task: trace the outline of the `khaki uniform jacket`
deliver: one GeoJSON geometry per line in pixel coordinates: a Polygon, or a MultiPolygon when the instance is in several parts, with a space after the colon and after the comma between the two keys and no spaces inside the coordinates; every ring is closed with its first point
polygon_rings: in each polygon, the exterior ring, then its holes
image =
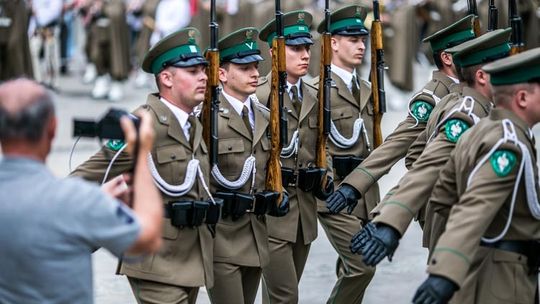
{"type": "MultiPolygon", "coordinates": [[[[293,132],[298,129],[299,134],[298,151],[297,155],[287,159],[281,158],[282,167],[290,168],[296,171],[301,168],[306,168],[315,165],[318,120],[317,115],[318,111],[317,94],[315,90],[302,81],[301,88],[303,101],[302,99],[301,113],[297,113],[288,94],[284,93],[284,107],[288,113],[288,141],[292,139],[293,132]]],[[[309,245],[317,236],[317,204],[315,196],[310,192],[305,192],[296,187],[285,187],[289,195],[290,209],[288,214],[282,217],[267,217],[267,223],[269,236],[290,242],[296,242],[297,238],[298,225],[301,225],[301,229],[303,234],[304,243],[309,245]]],[[[264,105],[268,105],[270,93],[270,85],[271,75],[270,74],[260,78],[256,94],[259,101],[264,105]]],[[[330,176],[333,176],[332,165],[332,161],[329,153],[327,152],[327,171],[330,176]]],[[[284,143],[285,147],[289,143],[284,143]]]]}
{"type": "MultiPolygon", "coordinates": [[[[163,245],[158,253],[144,258],[141,262],[132,264],[124,263],[120,272],[131,277],[185,287],[206,286],[210,289],[213,284],[213,240],[209,228],[205,225],[193,228],[186,228],[180,229],[171,225],[170,220],[165,219],[163,223],[163,245]]],[[[202,125],[197,122],[192,146],[185,137],[181,127],[176,118],[167,106],[160,101],[158,94],[150,94],[143,108],[149,111],[152,115],[155,133],[155,140],[151,155],[160,176],[167,182],[175,185],[180,184],[184,181],[186,168],[192,156],[199,160],[201,169],[204,175],[205,182],[209,185],[210,170],[207,149],[202,138],[202,125]]],[[[85,179],[100,182],[114,152],[105,147],[80,166],[72,173],[85,179]]],[[[111,178],[129,171],[132,166],[132,159],[127,153],[122,152],[113,165],[109,174],[111,178]]],[[[198,178],[190,192],[179,199],[191,200],[208,200],[208,196],[198,178]]],[[[177,199],[162,193],[163,204],[177,199]]]]}
{"type": "MultiPolygon", "coordinates": [[[[381,203],[381,209],[379,215],[375,217],[374,222],[379,222],[395,228],[402,236],[413,218],[427,203],[432,191],[440,171],[447,161],[455,146],[455,141],[453,141],[449,135],[452,126],[451,120],[459,120],[471,128],[475,123],[471,117],[463,111],[457,111],[448,117],[446,121],[442,123],[432,142],[428,143],[424,151],[418,160],[414,163],[412,167],[401,179],[398,187],[391,196],[387,196],[381,203]]],[[[474,115],[480,117],[486,117],[489,113],[492,107],[492,101],[478,92],[466,86],[463,90],[463,96],[470,96],[475,100],[473,110],[474,115]]],[[[441,112],[443,118],[455,108],[460,106],[463,102],[463,98],[459,98],[446,104],[446,109],[441,112]]],[[[424,246],[428,246],[425,241],[424,246]]]]}
{"type": "Polygon", "coordinates": [[[9,17],[10,22],[10,26],[4,27],[0,26],[0,51],[2,54],[0,57],[0,82],[6,80],[24,76],[32,78],[33,72],[28,35],[28,27],[30,12],[25,0],[0,0],[0,17],[6,22],[9,17]]]}
{"type": "MultiPolygon", "coordinates": [[[[138,65],[141,66],[143,61],[146,54],[150,48],[150,39],[154,30],[154,29],[149,27],[144,23],[142,23],[142,26],[135,43],[135,53],[138,65]]],[[[155,17],[157,8],[159,4],[160,0],[148,0],[143,3],[141,10],[142,10],[142,18],[150,18],[155,21],[155,17]]]]}
{"type": "MultiPolygon", "coordinates": [[[[360,82],[360,100],[356,100],[343,80],[337,75],[332,72],[332,83],[330,96],[331,102],[331,114],[332,120],[338,130],[344,137],[349,138],[352,136],[355,119],[362,118],[369,138],[369,143],[365,141],[365,136],[363,130],[360,134],[357,143],[352,147],[345,149],[340,148],[335,145],[329,137],[327,144],[331,156],[352,156],[366,158],[373,148],[373,116],[374,112],[373,103],[370,98],[371,94],[371,86],[369,82],[362,80],[360,82]]],[[[353,214],[362,219],[367,220],[368,212],[380,201],[378,184],[374,183],[358,203],[353,212],[353,214]]],[[[319,76],[310,81],[305,83],[318,91],[319,81],[319,76]]],[[[325,202],[318,200],[317,207],[317,212],[328,212],[325,202]]],[[[334,172],[336,186],[342,182],[334,172]]]]}
{"type": "MultiPolygon", "coordinates": [[[[510,119],[514,124],[516,133],[519,139],[528,149],[532,159],[536,186],[538,179],[536,163],[537,158],[531,131],[526,123],[512,112],[502,109],[494,109],[491,114],[463,136],[441,173],[439,191],[451,193],[442,197],[435,193],[437,205],[436,212],[442,211],[450,214],[445,230],[438,240],[429,263],[428,273],[445,276],[461,286],[470,272],[470,264],[479,249],[481,237],[494,238],[503,231],[508,219],[511,201],[522,156],[519,148],[512,143],[506,143],[497,149],[511,151],[516,155],[515,164],[505,176],[496,173],[490,159],[483,163],[468,186],[468,179],[472,171],[503,136],[502,119],[510,119]],[[458,197],[454,202],[446,201],[446,197],[458,197]]],[[[540,222],[532,216],[527,203],[524,175],[519,184],[510,226],[502,240],[540,240],[540,222]]],[[[499,263],[514,263],[513,272],[508,274],[516,279],[527,274],[526,258],[517,260],[498,259],[499,263]]],[[[497,256],[502,257],[507,252],[498,250],[493,261],[497,263],[497,256]]],[[[514,291],[509,297],[515,297],[518,292],[514,291]]],[[[540,193],[537,186],[536,193],[540,193]]],[[[498,286],[504,288],[509,286],[498,286]]]]}
{"type": "MultiPolygon", "coordinates": [[[[386,137],[385,141],[364,160],[343,182],[352,186],[358,190],[364,196],[369,188],[384,175],[387,174],[395,163],[405,156],[410,146],[426,126],[425,121],[427,117],[422,121],[418,121],[409,113],[406,119],[400,123],[394,131],[386,137]]],[[[419,102],[423,102],[428,103],[431,107],[435,107],[439,100],[449,93],[451,85],[456,83],[442,72],[434,71],[431,81],[426,84],[422,90],[412,97],[409,103],[410,107],[419,102]]]]}
{"type": "Polygon", "coordinates": [[[131,67],[130,62],[129,28],[125,17],[126,13],[125,5],[122,0],[106,0],[102,10],[103,18],[108,19],[109,24],[101,27],[99,22],[93,22],[89,29],[91,38],[90,43],[90,56],[92,61],[96,66],[99,75],[110,74],[113,79],[118,80],[124,80],[128,78],[131,67]],[[108,45],[108,51],[104,53],[102,45],[108,45]]]}
{"type": "MultiPolygon", "coordinates": [[[[253,193],[265,190],[266,168],[269,156],[270,144],[267,134],[268,122],[268,112],[264,114],[262,109],[253,102],[251,104],[255,119],[255,128],[253,132],[247,129],[241,117],[225,97],[220,95],[220,111],[218,115],[218,166],[224,177],[230,181],[237,180],[241,173],[246,159],[251,155],[256,156],[256,174],[254,186],[251,190],[251,177],[242,188],[233,191],[248,193],[253,189],[253,193]]],[[[258,216],[249,212],[234,222],[230,216],[222,220],[217,224],[214,251],[214,261],[252,267],[264,267],[268,262],[268,237],[265,216],[258,216]]],[[[227,191],[227,189],[220,185],[212,177],[211,182],[212,193],[219,191],[227,191]]]]}

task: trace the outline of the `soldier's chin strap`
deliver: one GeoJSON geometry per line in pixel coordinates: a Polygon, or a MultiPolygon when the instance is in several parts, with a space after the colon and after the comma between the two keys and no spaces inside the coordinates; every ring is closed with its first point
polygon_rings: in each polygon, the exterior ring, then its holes
{"type": "Polygon", "coordinates": [[[473,120],[473,124],[477,124],[481,119],[473,112],[475,103],[475,100],[470,96],[465,96],[463,100],[459,106],[455,107],[438,123],[433,131],[430,135],[427,141],[428,143],[431,142],[438,133],[438,130],[457,112],[462,112],[469,116],[473,120]]]}
{"type": "Polygon", "coordinates": [[[251,154],[245,161],[242,171],[238,179],[234,181],[230,181],[223,176],[217,164],[214,164],[211,173],[215,180],[222,186],[228,189],[232,189],[236,190],[244,186],[250,177],[252,177],[252,185],[254,182],[256,171],[256,165],[255,167],[256,158],[251,154]]]}
{"type": "Polygon", "coordinates": [[[504,119],[502,123],[504,135],[480,161],[475,167],[468,178],[467,183],[467,187],[469,187],[473,180],[474,176],[480,168],[503,143],[512,143],[520,149],[522,157],[513,192],[507,221],[503,230],[499,235],[493,238],[487,238],[483,237],[482,240],[487,243],[493,243],[499,241],[506,235],[511,223],[520,181],[524,170],[525,172],[525,187],[528,206],[532,216],[536,219],[540,221],[540,204],[539,204],[536,190],[537,184],[535,180],[533,165],[531,156],[528,148],[524,143],[520,141],[517,135],[514,124],[508,119],[504,119]]]}
{"type": "Polygon", "coordinates": [[[346,149],[351,147],[357,143],[361,132],[363,131],[364,136],[366,144],[368,148],[368,151],[371,151],[371,147],[366,129],[364,126],[364,120],[360,117],[356,119],[353,125],[353,129],[352,136],[349,138],[344,137],[339,131],[335,125],[333,121],[331,121],[330,139],[336,146],[342,149],[346,149]]]}

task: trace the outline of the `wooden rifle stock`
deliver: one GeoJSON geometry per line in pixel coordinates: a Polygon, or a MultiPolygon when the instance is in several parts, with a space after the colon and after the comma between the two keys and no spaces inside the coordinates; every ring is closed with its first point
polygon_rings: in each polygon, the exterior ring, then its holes
{"type": "Polygon", "coordinates": [[[270,142],[271,143],[270,154],[267,166],[266,185],[266,190],[277,192],[280,195],[276,201],[278,209],[283,199],[283,190],[280,158],[283,145],[287,140],[287,114],[283,109],[283,97],[286,85],[285,39],[284,35],[283,18],[283,14],[280,8],[280,0],[275,0],[276,36],[272,42],[272,72],[270,98],[269,102],[270,116],[270,120],[269,125],[271,137],[270,142]]]}
{"type": "Polygon", "coordinates": [[[374,107],[374,125],[373,129],[374,147],[376,148],[382,144],[382,135],[381,122],[383,113],[386,112],[386,107],[384,85],[384,57],[382,31],[382,27],[379,10],[379,1],[375,0],[373,2],[373,9],[374,19],[371,26],[371,79],[372,99],[374,107]]]}
{"type": "Polygon", "coordinates": [[[212,168],[214,164],[217,164],[218,149],[218,137],[217,114],[219,110],[219,101],[218,97],[219,91],[219,77],[218,73],[219,69],[219,52],[217,48],[218,32],[218,25],[215,18],[215,0],[211,0],[210,28],[211,35],[210,46],[206,53],[206,58],[208,62],[207,74],[208,78],[204,101],[202,111],[203,138],[209,150],[210,162],[210,168],[212,168]]]}
{"type": "Polygon", "coordinates": [[[523,52],[525,47],[524,38],[523,27],[523,23],[522,19],[518,13],[516,0],[509,0],[509,14],[511,29],[512,27],[511,40],[512,46],[510,51],[510,55],[514,55],[523,52]]]}
{"type": "MultiPolygon", "coordinates": [[[[331,33],[329,32],[330,24],[329,0],[325,0],[325,30],[321,37],[321,52],[320,71],[318,95],[318,122],[316,154],[316,166],[322,169],[326,169],[327,167],[326,149],[328,136],[330,131],[331,117],[330,101],[331,73],[331,60],[332,56],[330,44],[331,42],[331,33]]],[[[322,190],[326,188],[326,183],[327,179],[324,177],[321,181],[322,190]]]]}

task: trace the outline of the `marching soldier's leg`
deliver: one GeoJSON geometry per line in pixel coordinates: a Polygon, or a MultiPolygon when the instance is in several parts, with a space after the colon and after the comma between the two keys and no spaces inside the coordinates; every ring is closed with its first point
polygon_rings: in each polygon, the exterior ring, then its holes
{"type": "Polygon", "coordinates": [[[37,82],[43,82],[42,67],[40,57],[40,51],[43,46],[43,38],[41,33],[34,33],[30,38],[30,48],[32,61],[33,71],[34,77],[37,82]]]}
{"type": "Polygon", "coordinates": [[[263,270],[264,282],[263,287],[265,296],[263,296],[263,304],[288,303],[298,303],[298,282],[299,280],[296,276],[296,267],[293,258],[293,243],[269,237],[269,244],[270,260],[268,265],[263,270]]]}
{"type": "Polygon", "coordinates": [[[236,303],[240,304],[245,302],[243,295],[242,274],[241,266],[225,263],[216,263],[214,265],[214,287],[208,291],[213,304],[225,303],[236,303]]]}
{"type": "Polygon", "coordinates": [[[255,300],[260,281],[262,273],[262,269],[257,267],[241,267],[242,277],[242,283],[243,289],[244,303],[255,303],[255,300]]]}
{"type": "Polygon", "coordinates": [[[182,287],[151,281],[127,277],[138,304],[190,304],[195,303],[198,291],[198,287],[182,287]]]}
{"type": "Polygon", "coordinates": [[[365,290],[373,277],[375,272],[375,268],[366,266],[362,260],[362,256],[351,252],[349,247],[352,238],[355,233],[361,229],[361,221],[355,216],[342,213],[337,214],[319,213],[318,215],[319,221],[323,227],[329,240],[339,256],[337,270],[338,279],[327,302],[328,303],[361,303],[365,290]]]}

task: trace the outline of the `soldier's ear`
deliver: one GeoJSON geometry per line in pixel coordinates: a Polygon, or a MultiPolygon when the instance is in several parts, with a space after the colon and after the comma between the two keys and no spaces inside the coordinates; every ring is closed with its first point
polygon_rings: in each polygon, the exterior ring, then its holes
{"type": "Polygon", "coordinates": [[[446,66],[452,66],[453,62],[452,55],[449,53],[442,51],[439,56],[440,56],[441,62],[446,66]]]}
{"type": "Polygon", "coordinates": [[[339,48],[339,39],[338,39],[334,36],[332,36],[331,39],[331,44],[330,42],[332,50],[332,51],[337,52],[339,48]]]}
{"type": "Polygon", "coordinates": [[[218,71],[218,76],[221,83],[226,83],[227,81],[227,71],[224,67],[220,67],[218,71]]]}
{"type": "Polygon", "coordinates": [[[475,74],[475,78],[477,83],[483,86],[489,85],[489,74],[487,74],[484,70],[480,69],[478,69],[475,74]]]}

